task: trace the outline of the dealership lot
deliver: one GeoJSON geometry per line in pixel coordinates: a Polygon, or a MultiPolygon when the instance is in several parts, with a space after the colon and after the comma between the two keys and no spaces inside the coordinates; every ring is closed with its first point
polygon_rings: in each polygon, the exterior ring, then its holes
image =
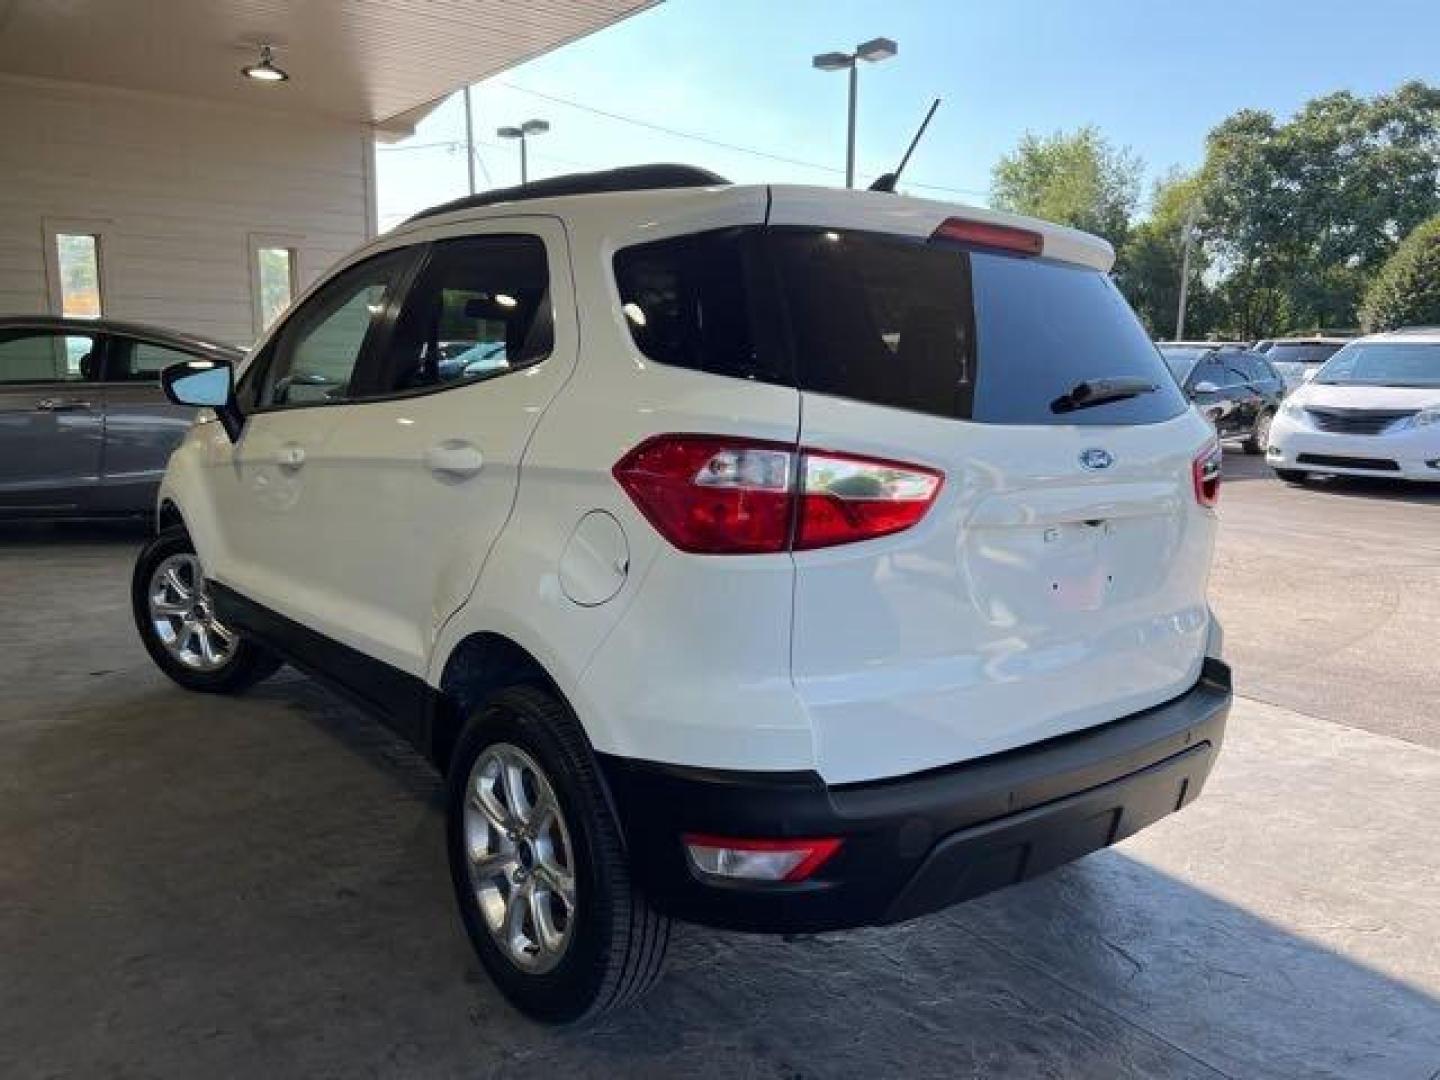
{"type": "Polygon", "coordinates": [[[9,529],[0,534],[0,906],[0,1073],[7,1075],[506,1075],[564,1070],[571,1075],[929,1075],[1433,1078],[1440,1065],[1440,728],[1432,644],[1440,638],[1440,493],[1361,482],[1284,487],[1253,458],[1228,456],[1221,545],[1212,583],[1240,693],[1225,752],[1203,799],[1139,837],[1041,880],[900,928],[786,941],[682,928],[667,980],[647,1003],[596,1026],[561,1032],[534,1026],[507,1008],[475,962],[454,915],[444,863],[438,781],[421,761],[377,726],[299,676],[287,673],[240,699],[201,700],[170,685],[149,663],[129,625],[128,574],[141,534],[97,528],[9,529]]]}

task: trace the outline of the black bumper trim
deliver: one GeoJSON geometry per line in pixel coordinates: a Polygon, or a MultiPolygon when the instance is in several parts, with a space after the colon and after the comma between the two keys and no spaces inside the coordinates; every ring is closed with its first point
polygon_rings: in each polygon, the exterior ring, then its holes
{"type": "Polygon", "coordinates": [[[600,755],[601,766],[613,793],[637,879],[657,906],[680,918],[739,930],[805,932],[893,922],[917,916],[1035,875],[1123,838],[1193,800],[1203,786],[1220,746],[1232,696],[1228,667],[1209,658],[1195,687],[1167,703],[1100,726],[971,762],[891,780],[831,787],[813,772],[753,773],[697,769],[600,755]],[[810,882],[768,885],[717,883],[700,880],[689,868],[679,836],[686,831],[750,837],[842,837],[846,843],[810,882]]]}

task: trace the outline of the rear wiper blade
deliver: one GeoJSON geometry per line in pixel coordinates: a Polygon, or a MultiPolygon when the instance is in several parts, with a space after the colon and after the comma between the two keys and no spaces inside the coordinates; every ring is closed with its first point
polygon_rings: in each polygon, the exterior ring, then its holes
{"type": "Polygon", "coordinates": [[[1158,385],[1142,377],[1123,376],[1119,377],[1085,380],[1077,384],[1066,393],[1051,402],[1050,407],[1052,412],[1059,414],[1131,398],[1159,390],[1158,385]]]}

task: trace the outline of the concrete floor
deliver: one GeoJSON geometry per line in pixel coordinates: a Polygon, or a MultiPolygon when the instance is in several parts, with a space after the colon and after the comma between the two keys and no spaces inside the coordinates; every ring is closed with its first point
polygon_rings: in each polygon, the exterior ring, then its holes
{"type": "Polygon", "coordinates": [[[1440,720],[1440,671],[1424,654],[1440,626],[1440,497],[1369,485],[1284,489],[1247,459],[1231,458],[1215,590],[1243,691],[1217,772],[1201,801],[1136,838],[1043,879],[903,927],[790,941],[681,929],[666,981],[642,1007],[592,1027],[557,1032],[527,1023],[503,1005],[471,957],[448,896],[436,777],[383,730],[289,672],[239,700],[198,699],[175,689],[151,668],[129,628],[126,587],[136,534],[96,529],[11,529],[0,537],[0,1076],[678,1076],[1353,1077],[1440,1078],[1440,720]]]}

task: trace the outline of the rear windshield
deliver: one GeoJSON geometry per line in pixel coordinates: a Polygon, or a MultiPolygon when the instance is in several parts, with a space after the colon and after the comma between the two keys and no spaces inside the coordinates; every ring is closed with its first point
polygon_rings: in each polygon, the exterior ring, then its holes
{"type": "Polygon", "coordinates": [[[1204,347],[1188,347],[1162,346],[1159,350],[1164,360],[1178,383],[1183,384],[1197,363],[1212,350],[1204,347]]]}
{"type": "Polygon", "coordinates": [[[1289,362],[1307,364],[1319,364],[1327,360],[1342,347],[1337,343],[1293,343],[1277,342],[1267,351],[1266,356],[1272,363],[1281,362],[1289,362]]]}
{"type": "Polygon", "coordinates": [[[637,345],[655,360],[720,374],[791,383],[800,389],[945,417],[1006,424],[1137,424],[1163,421],[1182,413],[1188,405],[1144,331],[1109,279],[1096,270],[867,232],[774,227],[706,233],[624,249],[614,261],[622,308],[637,345]],[[1053,406],[1083,382],[1120,378],[1145,388],[1134,396],[1068,411],[1053,406]]]}

